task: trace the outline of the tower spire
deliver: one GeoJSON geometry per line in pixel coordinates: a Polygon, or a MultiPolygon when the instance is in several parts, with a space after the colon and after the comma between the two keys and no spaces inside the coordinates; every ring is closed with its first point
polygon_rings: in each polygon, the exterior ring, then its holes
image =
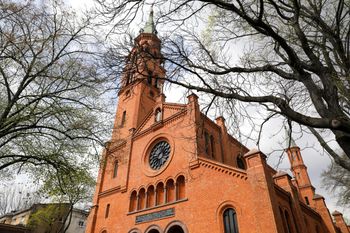
{"type": "Polygon", "coordinates": [[[297,146],[292,136],[291,131],[292,130],[288,130],[286,126],[284,126],[286,139],[286,148],[289,149],[287,148],[297,147],[297,146]]]}
{"type": "Polygon", "coordinates": [[[152,4],[151,7],[150,13],[147,21],[143,30],[141,30],[145,33],[148,33],[157,34],[157,31],[155,27],[153,16],[154,13],[153,9],[153,5],[155,4],[152,4]]]}

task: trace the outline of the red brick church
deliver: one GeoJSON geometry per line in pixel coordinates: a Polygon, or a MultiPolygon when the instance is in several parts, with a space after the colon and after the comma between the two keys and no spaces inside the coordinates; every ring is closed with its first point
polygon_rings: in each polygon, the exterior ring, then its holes
{"type": "Polygon", "coordinates": [[[187,104],[167,103],[162,90],[165,74],[161,52],[161,42],[157,36],[151,12],[148,22],[135,40],[135,45],[128,57],[122,80],[122,87],[118,95],[119,100],[112,137],[103,153],[94,199],[94,205],[91,210],[86,233],[350,233],[348,227],[345,223],[341,213],[335,211],[332,218],[322,196],[316,194],[311,182],[299,148],[293,143],[286,149],[291,165],[292,177],[286,173],[276,171],[266,163],[266,156],[260,151],[247,148],[229,134],[225,126],[225,119],[219,116],[215,123],[199,111],[198,97],[194,94],[189,95],[187,104]]]}

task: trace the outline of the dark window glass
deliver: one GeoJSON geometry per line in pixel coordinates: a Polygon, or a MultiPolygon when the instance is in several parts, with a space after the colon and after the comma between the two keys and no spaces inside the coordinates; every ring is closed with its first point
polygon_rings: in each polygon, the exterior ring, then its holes
{"type": "Polygon", "coordinates": [[[304,199],[305,197],[305,201],[307,205],[310,205],[308,197],[305,196],[304,199]]]}
{"type": "Polygon", "coordinates": [[[106,218],[108,218],[109,214],[110,204],[107,204],[106,208],[105,217],[106,218]]]}
{"type": "Polygon", "coordinates": [[[122,116],[121,123],[122,128],[123,127],[125,123],[126,119],[126,111],[124,111],[122,116]]]}
{"type": "Polygon", "coordinates": [[[117,177],[118,167],[118,162],[117,160],[114,164],[113,173],[113,178],[117,177]]]}
{"type": "Polygon", "coordinates": [[[158,87],[158,82],[159,78],[157,77],[156,77],[154,85],[157,89],[158,87]]]}
{"type": "Polygon", "coordinates": [[[224,232],[227,233],[238,233],[238,227],[236,215],[235,211],[231,208],[225,210],[223,214],[224,232]]]}
{"type": "Polygon", "coordinates": [[[237,164],[238,168],[242,169],[246,169],[245,164],[241,156],[238,156],[237,159],[237,164]]]}
{"type": "Polygon", "coordinates": [[[204,134],[205,138],[205,151],[208,155],[209,153],[209,142],[210,138],[209,140],[209,135],[206,131],[204,134]]]}

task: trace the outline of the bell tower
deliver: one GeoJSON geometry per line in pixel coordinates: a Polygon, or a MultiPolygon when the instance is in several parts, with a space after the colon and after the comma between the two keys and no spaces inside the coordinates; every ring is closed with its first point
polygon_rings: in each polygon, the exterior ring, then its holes
{"type": "Polygon", "coordinates": [[[295,179],[300,196],[301,194],[302,200],[305,204],[313,206],[312,204],[315,193],[315,189],[312,185],[307,171],[307,168],[304,163],[303,159],[301,155],[300,149],[296,144],[289,132],[286,129],[287,147],[286,151],[288,155],[288,156],[291,166],[291,170],[295,179]]]}
{"type": "Polygon", "coordinates": [[[155,107],[156,103],[160,96],[163,96],[162,91],[165,75],[165,71],[163,67],[164,60],[161,51],[161,42],[157,35],[157,33],[153,19],[153,9],[151,9],[148,20],[144,28],[140,30],[140,34],[136,37],[134,46],[130,53],[126,59],[126,64],[122,74],[121,83],[121,88],[118,94],[119,101],[112,135],[112,141],[115,140],[123,139],[129,135],[129,130],[136,129],[149,112],[155,107]]]}

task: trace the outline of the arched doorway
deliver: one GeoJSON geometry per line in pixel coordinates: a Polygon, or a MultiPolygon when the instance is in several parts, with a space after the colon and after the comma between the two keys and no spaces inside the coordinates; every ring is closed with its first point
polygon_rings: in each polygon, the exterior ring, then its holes
{"type": "Polygon", "coordinates": [[[153,229],[148,232],[149,233],[160,233],[157,229],[153,229]]]}
{"type": "Polygon", "coordinates": [[[177,225],[173,225],[175,226],[170,227],[168,231],[166,232],[169,233],[185,233],[181,226],[177,225]]]}

